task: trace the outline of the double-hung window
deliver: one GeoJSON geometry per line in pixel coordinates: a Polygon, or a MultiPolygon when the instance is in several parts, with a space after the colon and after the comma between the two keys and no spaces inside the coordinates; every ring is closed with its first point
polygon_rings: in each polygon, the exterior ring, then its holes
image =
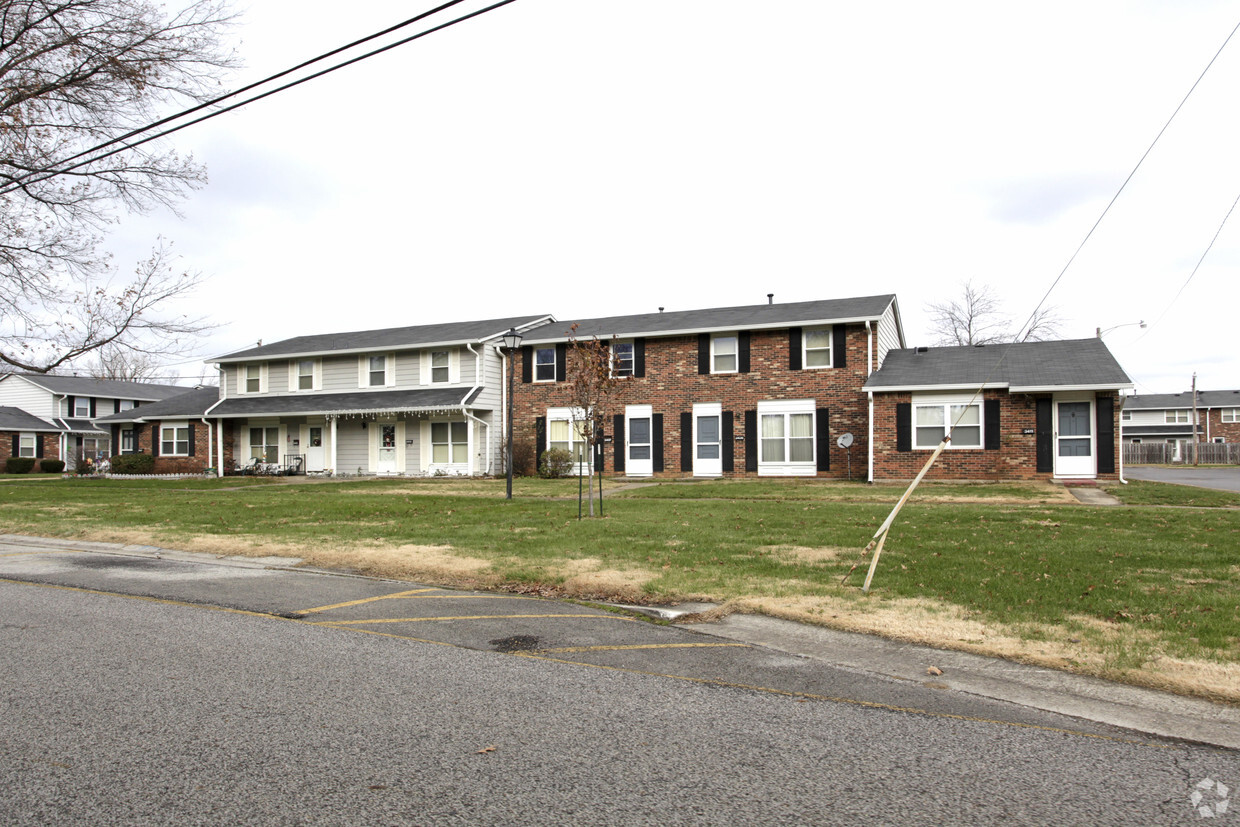
{"type": "Polygon", "coordinates": [[[294,363],[295,371],[295,384],[294,389],[300,391],[314,390],[316,386],[316,361],[312,359],[300,360],[294,363]]]}
{"type": "Polygon", "coordinates": [[[160,453],[164,456],[189,456],[189,428],[188,423],[170,423],[162,424],[160,430],[160,453]]]}
{"type": "Polygon", "coordinates": [[[135,406],[134,400],[120,400],[118,406],[118,411],[122,412],[132,410],[135,406]]]}
{"type": "Polygon", "coordinates": [[[372,387],[386,384],[386,356],[369,356],[367,366],[367,384],[372,387]]]}
{"type": "Polygon", "coordinates": [[[133,429],[123,429],[120,433],[120,453],[125,454],[134,453],[136,449],[135,432],[133,429]]]}
{"type": "Polygon", "coordinates": [[[449,351],[444,350],[442,351],[434,351],[431,355],[431,379],[432,383],[449,383],[451,378],[451,355],[449,351]]]}
{"type": "Polygon", "coordinates": [[[279,427],[251,427],[249,431],[250,457],[262,462],[275,463],[279,461],[279,427]]]}
{"type": "Polygon", "coordinates": [[[36,445],[37,435],[32,433],[24,433],[19,435],[19,449],[18,456],[23,457],[35,457],[37,452],[36,445]]]}
{"type": "Polygon", "coordinates": [[[634,375],[634,344],[630,342],[614,342],[611,348],[612,366],[612,375],[618,377],[630,377],[634,375]]]}
{"type": "Polygon", "coordinates": [[[1122,410],[1121,413],[1121,421],[1127,422],[1132,421],[1132,411],[1128,410],[1122,410]]]}
{"type": "Polygon", "coordinates": [[[246,365],[242,369],[243,392],[249,394],[265,393],[267,382],[267,365],[263,363],[246,365]]]}
{"type": "Polygon", "coordinates": [[[948,448],[956,449],[979,449],[983,447],[982,403],[980,399],[975,400],[968,396],[949,397],[939,396],[929,396],[919,398],[915,396],[913,402],[914,449],[935,449],[950,431],[952,438],[948,448]]]}
{"type": "Polygon", "coordinates": [[[90,399],[87,397],[74,397],[73,417],[78,418],[90,418],[90,399]]]}
{"type": "Polygon", "coordinates": [[[431,422],[431,434],[432,462],[436,464],[468,464],[468,424],[463,421],[458,422],[431,422]]]}
{"type": "Polygon", "coordinates": [[[734,335],[720,335],[711,337],[711,373],[736,373],[738,369],[738,337],[734,335]]]}
{"type": "Polygon", "coordinates": [[[1190,415],[1188,410],[1167,410],[1165,413],[1165,424],[1190,424],[1190,415]]]}
{"type": "Polygon", "coordinates": [[[832,328],[826,328],[805,330],[803,337],[803,365],[807,368],[828,368],[832,366],[832,328]]]}
{"type": "Polygon", "coordinates": [[[534,354],[534,381],[539,382],[551,382],[556,380],[556,347],[544,347],[535,349],[534,354]]]}
{"type": "Polygon", "coordinates": [[[1240,408],[1223,408],[1221,414],[1221,421],[1225,423],[1240,423],[1240,408]]]}
{"type": "Polygon", "coordinates": [[[571,408],[556,408],[547,410],[547,449],[563,449],[568,452],[573,462],[580,464],[586,462],[587,445],[583,419],[578,411],[576,416],[571,408]]]}

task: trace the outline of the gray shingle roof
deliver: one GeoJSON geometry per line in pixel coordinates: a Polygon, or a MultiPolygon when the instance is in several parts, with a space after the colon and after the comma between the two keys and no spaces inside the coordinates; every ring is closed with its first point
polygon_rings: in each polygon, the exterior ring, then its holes
{"type": "Polygon", "coordinates": [[[1132,382],[1102,341],[1096,337],[1090,339],[991,345],[976,347],[945,347],[892,350],[887,355],[882,368],[874,373],[863,386],[865,390],[882,391],[947,388],[977,388],[984,382],[990,387],[1008,387],[1014,391],[1045,389],[1117,389],[1131,387],[1132,382]]]}
{"type": "Polygon", "coordinates": [[[219,401],[219,390],[216,386],[192,390],[167,400],[139,406],[130,410],[95,418],[95,422],[100,425],[179,418],[201,418],[209,407],[219,401]]]}
{"type": "Polygon", "coordinates": [[[151,401],[165,399],[190,390],[188,387],[176,385],[97,379],[86,377],[32,374],[13,374],[49,391],[60,394],[151,401]]]}
{"type": "Polygon", "coordinates": [[[568,319],[542,326],[526,335],[526,344],[557,342],[567,340],[573,323],[579,325],[574,334],[577,338],[595,337],[599,338],[690,334],[702,332],[785,327],[806,324],[826,324],[834,322],[872,320],[880,318],[896,299],[893,293],[875,296],[778,304],[765,304],[735,307],[665,312],[586,319],[568,319]]]}
{"type": "Polygon", "coordinates": [[[34,416],[19,408],[7,406],[0,406],[0,431],[51,431],[60,432],[62,429],[52,423],[34,416]]]}
{"type": "Polygon", "coordinates": [[[478,389],[458,387],[392,391],[364,391],[340,393],[244,397],[236,397],[225,400],[212,410],[210,416],[223,418],[258,416],[343,414],[374,414],[394,412],[443,410],[468,404],[478,394],[478,389]]]}
{"type": "MultiPolygon", "coordinates": [[[[1191,390],[1175,394],[1139,394],[1127,397],[1124,406],[1125,410],[1145,410],[1190,409],[1194,406],[1191,390]]],[[[1219,391],[1197,391],[1197,408],[1240,407],[1240,390],[1223,390],[1219,391]]]]}
{"type": "Polygon", "coordinates": [[[58,418],[56,421],[64,424],[69,433],[84,434],[103,433],[102,429],[98,427],[89,419],[71,418],[58,418]]]}
{"type": "Polygon", "coordinates": [[[232,353],[210,360],[216,362],[250,361],[260,359],[356,351],[387,350],[401,348],[422,347],[435,344],[471,343],[485,341],[499,336],[514,327],[520,329],[553,318],[550,314],[544,314],[467,322],[457,322],[384,329],[301,336],[232,353]]]}

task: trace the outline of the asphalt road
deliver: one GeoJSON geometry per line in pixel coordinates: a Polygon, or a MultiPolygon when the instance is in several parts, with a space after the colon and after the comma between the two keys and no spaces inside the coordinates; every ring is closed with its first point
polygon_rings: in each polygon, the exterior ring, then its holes
{"type": "Polygon", "coordinates": [[[1240,783],[1240,754],[1146,737],[934,688],[828,668],[809,660],[572,604],[449,591],[413,584],[170,559],[8,546],[0,555],[0,824],[852,824],[1186,824],[1201,822],[1197,806],[1218,806],[1240,783]]]}
{"type": "Polygon", "coordinates": [[[1132,466],[1124,468],[1124,477],[1131,479],[1171,483],[1220,490],[1240,492],[1240,469],[1228,467],[1224,468],[1211,467],[1147,466],[1132,466]]]}

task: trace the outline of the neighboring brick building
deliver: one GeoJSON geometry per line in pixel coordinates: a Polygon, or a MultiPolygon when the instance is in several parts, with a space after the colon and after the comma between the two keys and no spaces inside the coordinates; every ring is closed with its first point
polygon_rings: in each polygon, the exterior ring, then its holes
{"type": "Polygon", "coordinates": [[[7,406],[0,406],[0,472],[3,472],[7,457],[24,457],[39,460],[46,458],[59,459],[58,447],[62,432],[59,428],[18,408],[7,406]]]}
{"type": "Polygon", "coordinates": [[[528,333],[515,365],[521,381],[514,393],[514,449],[518,470],[532,473],[545,450],[564,447],[581,460],[584,442],[573,426],[566,378],[569,340],[599,339],[611,345],[614,372],[623,377],[616,393],[601,460],[604,472],[634,476],[808,476],[845,477],[851,464],[837,438],[846,432],[853,435],[851,468],[855,477],[863,477],[868,428],[868,399],[861,386],[890,350],[904,344],[895,296],[883,296],[673,312],[554,322],[528,333]]]}
{"type": "Polygon", "coordinates": [[[1177,446],[1176,455],[1180,456],[1184,445],[1194,441],[1194,422],[1196,422],[1196,440],[1202,442],[1240,443],[1240,391],[1234,390],[1198,391],[1195,400],[1191,391],[1173,394],[1138,394],[1126,398],[1121,422],[1124,443],[1142,443],[1165,442],[1177,446]]]}
{"type": "MultiPolygon", "coordinates": [[[[154,473],[197,473],[216,466],[221,453],[216,443],[217,426],[215,422],[208,423],[204,418],[208,410],[219,402],[219,388],[207,387],[190,391],[169,399],[99,418],[95,422],[96,426],[108,432],[117,454],[147,453],[155,457],[154,473]]],[[[232,468],[232,430],[226,428],[222,453],[225,458],[225,468],[232,468]]]]}
{"type": "Polygon", "coordinates": [[[885,365],[864,384],[875,400],[873,479],[909,479],[916,475],[947,433],[952,432],[949,444],[928,474],[929,478],[1002,480],[1052,476],[1062,479],[1112,479],[1120,476],[1119,433],[1120,391],[1133,385],[1100,338],[1082,340],[900,350],[889,353],[885,365]]]}

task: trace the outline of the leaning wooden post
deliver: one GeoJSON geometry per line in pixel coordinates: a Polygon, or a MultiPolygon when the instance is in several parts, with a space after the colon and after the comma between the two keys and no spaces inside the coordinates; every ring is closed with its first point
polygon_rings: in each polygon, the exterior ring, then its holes
{"type": "Polygon", "coordinates": [[[902,496],[886,519],[873,536],[872,540],[878,540],[863,588],[863,592],[868,593],[886,537],[895,518],[912,493],[928,472],[938,457],[947,446],[950,441],[950,436],[946,436],[931,455],[925,465],[902,496]]]}

